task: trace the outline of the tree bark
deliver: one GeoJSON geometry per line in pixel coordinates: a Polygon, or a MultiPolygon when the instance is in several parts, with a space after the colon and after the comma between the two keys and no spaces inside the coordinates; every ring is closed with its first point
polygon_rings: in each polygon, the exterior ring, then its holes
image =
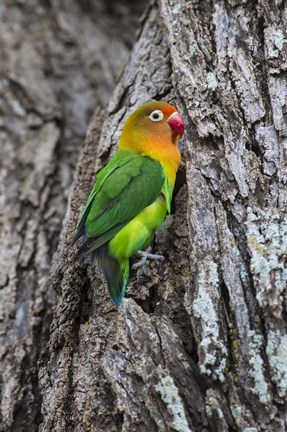
{"type": "MultiPolygon", "coordinates": [[[[7,245],[1,256],[4,269],[1,273],[2,319],[2,429],[53,431],[194,431],[284,432],[287,428],[286,409],[287,375],[286,293],[287,279],[286,157],[287,139],[286,107],[287,23],[285,1],[160,0],[151,4],[145,14],[128,62],[106,109],[96,109],[78,162],[57,251],[54,255],[49,280],[50,256],[56,241],[72,172],[62,154],[67,151],[67,141],[77,143],[85,128],[83,113],[92,108],[108,81],[106,74],[99,73],[105,84],[98,81],[95,99],[83,97],[83,89],[78,80],[87,63],[71,67],[72,56],[52,71],[65,69],[56,82],[34,57],[31,46],[21,58],[21,42],[12,41],[6,52],[8,66],[13,73],[6,103],[18,114],[5,116],[4,131],[14,145],[4,144],[9,201],[17,206],[10,211],[10,221],[4,220],[3,238],[7,245]],[[153,249],[166,257],[163,263],[151,262],[131,275],[125,299],[118,310],[111,302],[102,275],[77,257],[77,246],[70,247],[77,219],[93,183],[95,174],[108,160],[116,147],[124,119],[141,103],[152,98],[166,100],[176,105],[185,118],[186,130],[181,146],[183,161],[177,180],[172,213],[156,236],[153,249]],[[20,59],[31,64],[31,76],[23,77],[20,59]],[[39,79],[42,91],[30,90],[39,79]],[[67,123],[67,137],[60,122],[67,123]],[[46,72],[39,76],[38,69],[46,72]]],[[[69,18],[64,29],[82,40],[77,49],[97,46],[99,26],[80,25],[75,10],[64,9],[69,18]]],[[[108,24],[100,35],[107,38],[106,48],[113,49],[109,38],[114,37],[123,53],[109,54],[109,70],[118,65],[127,52],[125,37],[119,40],[108,24]]],[[[50,43],[49,65],[53,68],[63,53],[50,43]]],[[[115,80],[113,75],[104,99],[105,104],[115,80]]],[[[92,75],[85,76],[86,88],[90,89],[92,75]]]]}
{"type": "Polygon", "coordinates": [[[54,296],[48,278],[51,265],[51,258],[58,242],[73,176],[75,166],[90,118],[96,106],[103,107],[108,101],[133,43],[138,17],[142,7],[136,2],[121,1],[109,3],[109,11],[105,1],[52,0],[48,2],[11,0],[2,0],[0,6],[0,196],[1,203],[0,236],[0,386],[1,392],[0,431],[37,431],[42,420],[41,409],[43,397],[39,382],[39,355],[48,342],[54,296]]]}

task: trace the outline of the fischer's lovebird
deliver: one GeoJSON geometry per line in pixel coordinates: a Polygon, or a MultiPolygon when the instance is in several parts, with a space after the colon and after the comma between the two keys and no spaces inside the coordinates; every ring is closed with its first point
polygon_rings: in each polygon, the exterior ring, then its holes
{"type": "Polygon", "coordinates": [[[129,274],[129,258],[138,251],[148,246],[152,240],[157,229],[162,225],[167,212],[170,213],[172,196],[176,175],[181,158],[177,143],[184,131],[184,123],[182,117],[172,105],[162,101],[151,101],[141,106],[132,113],[125,122],[116,152],[104,168],[97,174],[96,181],[81,215],[78,223],[74,241],[83,237],[80,253],[88,256],[91,262],[97,264],[105,276],[110,294],[115,304],[119,305],[124,296],[129,274]]]}

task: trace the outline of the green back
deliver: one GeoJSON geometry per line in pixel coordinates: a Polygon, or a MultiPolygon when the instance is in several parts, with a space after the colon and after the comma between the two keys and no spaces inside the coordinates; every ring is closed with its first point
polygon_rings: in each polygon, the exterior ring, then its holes
{"type": "Polygon", "coordinates": [[[120,150],[118,150],[108,164],[99,172],[95,184],[80,218],[78,225],[78,231],[83,230],[89,238],[94,238],[92,249],[95,249],[107,242],[125,225],[144,208],[153,202],[160,193],[163,187],[165,178],[163,170],[160,163],[147,157],[120,150]]]}

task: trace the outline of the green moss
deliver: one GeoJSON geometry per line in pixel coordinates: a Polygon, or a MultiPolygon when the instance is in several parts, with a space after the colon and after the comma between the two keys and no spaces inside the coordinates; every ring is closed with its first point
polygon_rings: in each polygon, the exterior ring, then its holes
{"type": "Polygon", "coordinates": [[[229,330],[229,334],[231,345],[230,360],[231,366],[230,364],[231,371],[231,375],[234,383],[238,383],[238,374],[237,376],[238,366],[237,353],[239,346],[238,337],[238,333],[236,328],[230,328],[229,330]]]}

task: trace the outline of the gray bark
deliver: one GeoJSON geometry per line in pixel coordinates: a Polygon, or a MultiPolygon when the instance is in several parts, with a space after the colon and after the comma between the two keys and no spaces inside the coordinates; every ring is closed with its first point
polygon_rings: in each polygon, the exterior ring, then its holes
{"type": "Polygon", "coordinates": [[[65,0],[42,2],[5,0],[0,2],[0,174],[0,222],[0,376],[1,402],[0,429],[4,431],[38,431],[41,420],[42,391],[39,385],[39,356],[49,340],[49,330],[55,298],[48,279],[51,266],[51,259],[58,242],[73,176],[74,170],[90,118],[96,106],[106,106],[120,74],[134,40],[138,18],[141,8],[137,2],[130,3],[123,1],[110,4],[110,14],[104,2],[65,0]]]}
{"type": "MultiPolygon", "coordinates": [[[[59,222],[65,206],[72,170],[60,155],[67,150],[67,141],[78,144],[88,120],[77,121],[99,98],[99,92],[90,99],[83,96],[82,86],[73,88],[86,63],[71,67],[73,55],[55,69],[61,58],[56,43],[45,60],[53,70],[51,81],[48,74],[38,77],[39,58],[32,53],[45,48],[40,39],[21,57],[20,42],[11,41],[11,49],[6,50],[6,64],[12,74],[6,103],[11,107],[3,123],[8,142],[4,143],[8,191],[9,222],[4,218],[3,241],[8,242],[1,259],[2,301],[2,429],[22,430],[61,431],[245,431],[286,431],[287,372],[286,295],[287,276],[286,161],[287,125],[286,121],[287,9],[284,1],[207,1],[161,0],[149,7],[141,21],[141,28],[124,71],[105,110],[97,109],[93,116],[77,166],[58,247],[50,271],[50,258],[59,230],[59,222]],[[165,256],[164,263],[151,262],[131,275],[125,299],[118,310],[112,305],[101,273],[76,258],[77,246],[69,247],[79,214],[92,186],[95,174],[107,161],[116,147],[124,119],[141,103],[151,98],[164,99],[175,104],[185,118],[186,130],[181,146],[183,160],[174,194],[173,212],[155,238],[154,251],[165,256]],[[34,64],[28,77],[15,62],[34,64]],[[38,80],[43,85],[42,92],[30,90],[38,80]],[[59,117],[65,120],[69,133],[64,134],[59,117]],[[56,70],[62,71],[59,80],[53,79],[56,70]],[[22,108],[26,114],[11,115],[22,108]],[[80,122],[81,132],[73,130],[80,122]]],[[[64,11],[72,22],[65,26],[83,41],[76,49],[95,48],[97,26],[80,26],[74,11],[69,8],[64,11]]],[[[119,44],[115,49],[117,66],[126,54],[125,41],[114,36],[119,44]]],[[[113,37],[109,22],[102,35],[113,37]]],[[[115,79],[114,75],[105,97],[106,102],[115,79]]],[[[86,86],[90,90],[90,80],[85,74],[86,86]]]]}

